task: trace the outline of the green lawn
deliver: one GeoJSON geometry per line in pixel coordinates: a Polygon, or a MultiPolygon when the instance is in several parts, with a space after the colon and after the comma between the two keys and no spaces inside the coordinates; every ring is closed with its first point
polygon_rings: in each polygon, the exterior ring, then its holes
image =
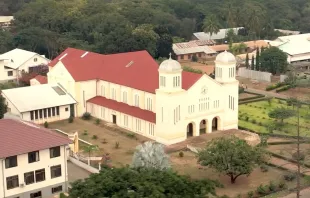
{"type": "MultiPolygon", "coordinates": [[[[268,117],[268,113],[274,109],[281,107],[293,109],[292,105],[288,107],[285,100],[272,99],[271,104],[266,100],[255,102],[239,105],[239,126],[261,133],[268,133],[268,124],[279,122],[276,120],[268,117]],[[248,121],[247,119],[248,116],[248,121]]],[[[295,116],[285,120],[283,126],[277,128],[273,133],[280,134],[292,135],[296,135],[297,127],[297,117],[295,116]]],[[[309,134],[310,124],[310,120],[308,114],[310,114],[309,108],[307,105],[303,105],[300,109],[300,127],[301,135],[305,136],[309,134]]]]}

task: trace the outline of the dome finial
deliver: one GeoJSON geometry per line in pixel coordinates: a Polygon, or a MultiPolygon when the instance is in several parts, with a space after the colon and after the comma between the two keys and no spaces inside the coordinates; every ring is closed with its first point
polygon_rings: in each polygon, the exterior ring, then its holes
{"type": "Polygon", "coordinates": [[[172,53],[170,51],[169,55],[169,59],[171,59],[171,57],[172,53]]]}

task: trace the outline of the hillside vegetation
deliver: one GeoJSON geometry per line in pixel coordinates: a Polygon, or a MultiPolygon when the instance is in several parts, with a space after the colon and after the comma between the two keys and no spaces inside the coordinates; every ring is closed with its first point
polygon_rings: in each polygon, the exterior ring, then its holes
{"type": "Polygon", "coordinates": [[[276,28],[298,30],[305,32],[310,32],[310,0],[281,0],[281,4],[278,0],[154,0],[70,0],[66,1],[56,0],[1,0],[0,5],[0,14],[8,15],[13,14],[16,19],[10,31],[0,32],[0,53],[17,47],[38,52],[52,58],[69,46],[102,53],[115,53],[146,49],[154,58],[165,57],[172,51],[171,46],[173,40],[190,40],[193,32],[202,31],[215,32],[220,28],[226,28],[240,26],[246,27],[246,31],[239,32],[244,36],[241,40],[262,39],[272,39],[279,35],[272,30],[276,28]]]}

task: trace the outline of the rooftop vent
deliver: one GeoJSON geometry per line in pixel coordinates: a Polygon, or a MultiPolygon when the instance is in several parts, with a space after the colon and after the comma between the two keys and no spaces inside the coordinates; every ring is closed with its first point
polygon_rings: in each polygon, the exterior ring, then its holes
{"type": "Polygon", "coordinates": [[[67,53],[65,54],[61,57],[59,59],[60,62],[65,56],[66,58],[67,54],[67,53]]]}
{"type": "Polygon", "coordinates": [[[131,61],[124,67],[129,67],[135,62],[131,61]]]}
{"type": "Polygon", "coordinates": [[[56,92],[58,95],[66,95],[66,92],[63,90],[58,86],[53,86],[55,87],[52,87],[56,92]]]}
{"type": "Polygon", "coordinates": [[[84,53],[81,57],[82,58],[86,56],[89,52],[88,51],[84,53]]]}

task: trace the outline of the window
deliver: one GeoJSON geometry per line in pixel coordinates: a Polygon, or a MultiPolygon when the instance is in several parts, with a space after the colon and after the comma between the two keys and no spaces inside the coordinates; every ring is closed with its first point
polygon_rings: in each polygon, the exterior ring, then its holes
{"type": "Polygon", "coordinates": [[[164,120],[164,116],[163,107],[161,108],[162,118],[162,123],[164,120]]]}
{"type": "Polygon", "coordinates": [[[30,111],[30,119],[33,120],[34,120],[34,112],[32,111],[30,111]]]}
{"type": "Polygon", "coordinates": [[[39,118],[38,111],[39,110],[35,110],[35,119],[38,119],[39,118]]]}
{"type": "Polygon", "coordinates": [[[48,117],[51,117],[51,108],[48,108],[48,117]]]}
{"type": "Polygon", "coordinates": [[[53,158],[61,156],[60,155],[60,147],[52,147],[54,148],[50,148],[50,158],[53,158]]]}
{"type": "Polygon", "coordinates": [[[62,192],[62,185],[55,187],[52,188],[52,194],[59,192],[62,192]]]}
{"type": "Polygon", "coordinates": [[[59,106],[57,106],[56,109],[56,115],[60,115],[59,108],[59,106]]]}
{"type": "Polygon", "coordinates": [[[37,58],[34,58],[34,62],[37,62],[37,58]]]}
{"type": "Polygon", "coordinates": [[[139,95],[137,93],[135,96],[135,106],[138,107],[139,107],[139,95]]]}
{"type": "Polygon", "coordinates": [[[42,194],[41,191],[37,191],[39,192],[32,193],[30,194],[30,198],[42,198],[42,194]]]}
{"type": "Polygon", "coordinates": [[[41,120],[43,116],[42,114],[42,110],[39,110],[39,116],[41,120]]]}
{"type": "Polygon", "coordinates": [[[190,114],[195,112],[195,105],[192,105],[188,106],[188,113],[190,114]]]}
{"type": "Polygon", "coordinates": [[[181,59],[184,59],[184,55],[181,55],[181,59]]]}
{"type": "Polygon", "coordinates": [[[52,116],[55,116],[55,107],[52,107],[52,116]]]}
{"type": "Polygon", "coordinates": [[[12,157],[7,157],[5,160],[5,167],[6,169],[14,167],[18,166],[17,165],[17,156],[10,156],[12,157]]]}
{"type": "Polygon", "coordinates": [[[160,86],[165,87],[166,83],[166,78],[164,76],[160,76],[160,86]]]}
{"type": "Polygon", "coordinates": [[[8,71],[7,74],[9,76],[13,76],[13,71],[8,71]]]}
{"type": "Polygon", "coordinates": [[[198,57],[201,57],[202,55],[202,53],[198,53],[198,57]]]}
{"type": "Polygon", "coordinates": [[[146,109],[151,111],[152,109],[152,99],[151,98],[147,98],[147,108],[146,109]]]}
{"type": "Polygon", "coordinates": [[[7,177],[6,179],[7,185],[7,190],[12,189],[18,187],[19,187],[19,182],[18,175],[14,175],[16,176],[7,177]]]}
{"type": "Polygon", "coordinates": [[[136,120],[136,129],[137,131],[141,131],[141,120],[137,119],[136,120]]]}
{"type": "Polygon", "coordinates": [[[33,171],[31,172],[24,173],[24,181],[26,185],[27,185],[31,184],[35,182],[34,176],[34,172],[33,171]]]}
{"type": "Polygon", "coordinates": [[[51,169],[51,178],[54,178],[62,176],[61,175],[61,165],[56,165],[58,166],[52,166],[51,169]]]}
{"type": "Polygon", "coordinates": [[[124,126],[128,126],[128,116],[126,115],[124,115],[124,126]]]}
{"type": "Polygon", "coordinates": [[[47,116],[47,109],[45,109],[43,110],[44,118],[48,117],[47,116]]]}
{"type": "Polygon", "coordinates": [[[68,107],[64,109],[66,110],[65,111],[67,112],[68,111],[68,107]]]}
{"type": "Polygon", "coordinates": [[[127,92],[125,90],[123,93],[123,102],[126,103],[127,103],[127,92]]]}
{"type": "Polygon", "coordinates": [[[191,59],[191,55],[189,53],[188,58],[189,59],[191,59]]]}
{"type": "Polygon", "coordinates": [[[34,151],[36,152],[32,152],[28,153],[28,163],[31,163],[39,161],[39,151],[34,151]]]}
{"type": "Polygon", "coordinates": [[[45,169],[39,169],[41,170],[36,170],[35,172],[35,176],[36,182],[40,182],[45,180],[45,169]]]}
{"type": "Polygon", "coordinates": [[[149,124],[149,134],[153,136],[154,136],[154,125],[150,123],[149,124]]]}

